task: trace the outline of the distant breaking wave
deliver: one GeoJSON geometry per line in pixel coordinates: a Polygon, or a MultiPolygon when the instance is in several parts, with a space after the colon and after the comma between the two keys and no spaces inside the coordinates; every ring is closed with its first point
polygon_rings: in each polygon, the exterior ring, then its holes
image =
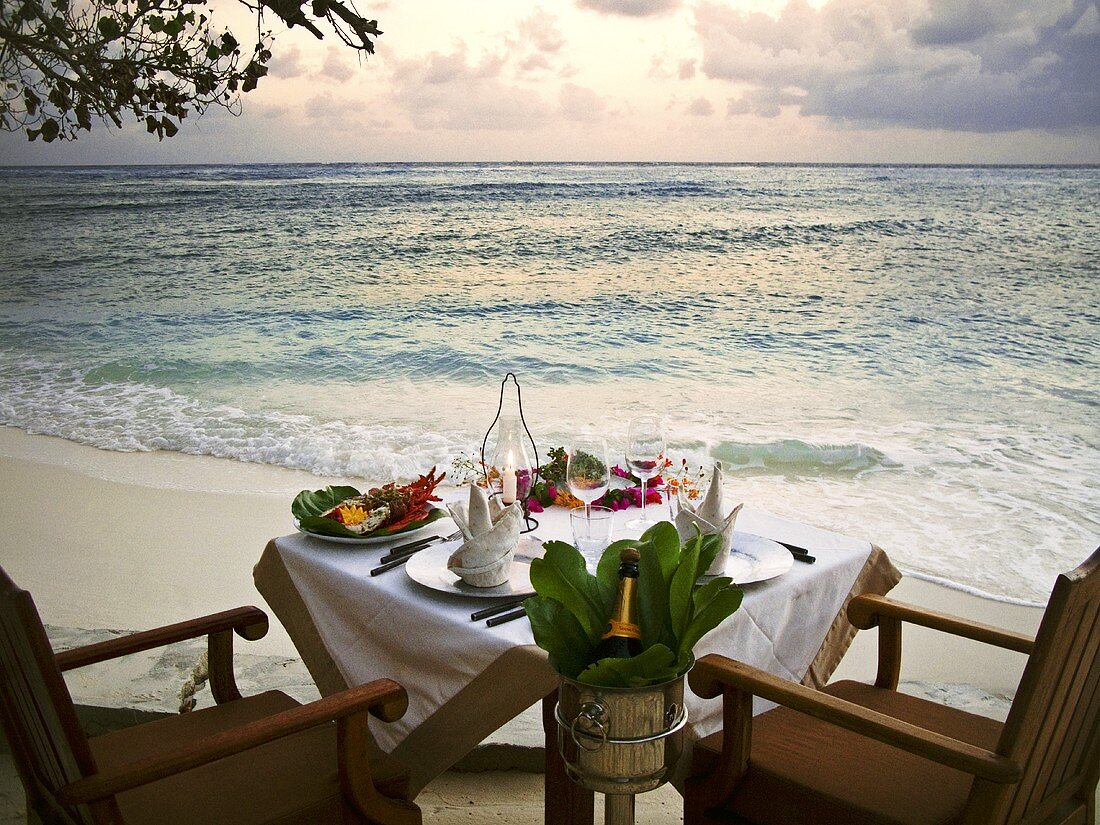
{"type": "Polygon", "coordinates": [[[861,444],[816,445],[793,439],[786,439],[763,444],[745,444],[733,442],[721,442],[710,450],[713,457],[723,462],[726,469],[745,475],[774,473],[797,476],[854,475],[869,471],[901,467],[880,450],[861,444]]]}

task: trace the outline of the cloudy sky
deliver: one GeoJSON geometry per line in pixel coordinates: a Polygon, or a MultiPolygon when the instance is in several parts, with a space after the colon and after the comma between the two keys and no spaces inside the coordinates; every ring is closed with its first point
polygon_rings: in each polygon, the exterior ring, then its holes
{"type": "MultiPolygon", "coordinates": [[[[1100,17],[1097,0],[575,0],[460,2],[453,0],[358,3],[383,29],[376,56],[362,62],[332,36],[321,42],[301,30],[277,31],[270,77],[244,99],[241,117],[215,112],[185,123],[178,136],[159,144],[140,128],[109,132],[102,128],[70,145],[29,144],[20,136],[0,135],[0,163],[98,163],[461,160],[588,160],[894,162],[1100,162],[1100,17]]],[[[242,42],[255,25],[245,9],[231,0],[215,0],[216,18],[235,31],[242,42]]]]}

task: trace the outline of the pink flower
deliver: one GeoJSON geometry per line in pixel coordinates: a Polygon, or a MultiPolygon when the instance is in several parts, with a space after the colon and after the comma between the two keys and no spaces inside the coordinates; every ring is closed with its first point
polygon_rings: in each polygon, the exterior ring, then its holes
{"type": "Polygon", "coordinates": [[[539,513],[544,512],[544,508],[535,496],[533,496],[527,499],[528,511],[534,513],[539,513]]]}

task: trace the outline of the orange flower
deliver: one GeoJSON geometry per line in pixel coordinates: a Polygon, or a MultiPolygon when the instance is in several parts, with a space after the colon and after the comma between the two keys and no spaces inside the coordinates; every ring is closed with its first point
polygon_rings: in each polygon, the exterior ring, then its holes
{"type": "Polygon", "coordinates": [[[583,506],[583,502],[567,491],[562,490],[558,492],[558,494],[554,501],[554,505],[569,508],[583,506]]]}

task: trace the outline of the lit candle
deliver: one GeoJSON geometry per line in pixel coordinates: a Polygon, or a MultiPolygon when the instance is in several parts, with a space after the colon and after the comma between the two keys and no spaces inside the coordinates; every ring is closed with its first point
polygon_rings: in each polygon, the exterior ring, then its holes
{"type": "Polygon", "coordinates": [[[504,504],[508,505],[514,503],[517,498],[517,482],[514,464],[514,457],[513,452],[509,451],[506,465],[503,471],[502,478],[502,499],[504,504]]]}

